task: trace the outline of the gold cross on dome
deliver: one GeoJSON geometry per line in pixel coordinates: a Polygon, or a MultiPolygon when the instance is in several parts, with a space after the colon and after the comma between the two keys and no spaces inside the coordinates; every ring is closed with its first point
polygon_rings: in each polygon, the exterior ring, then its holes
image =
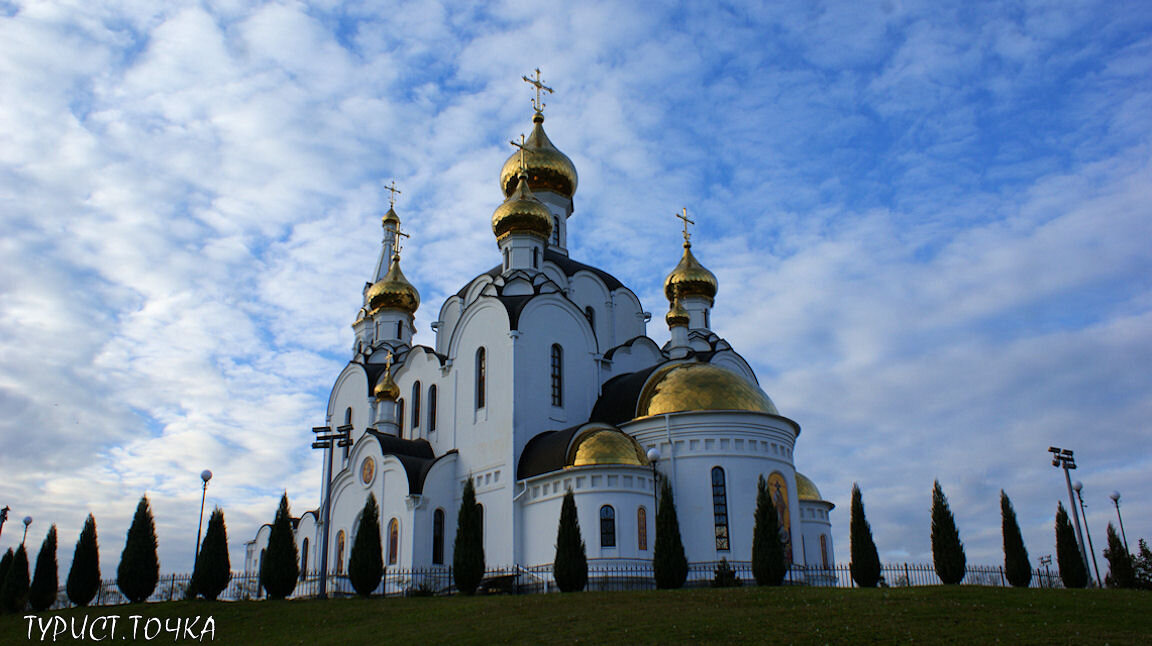
{"type": "Polygon", "coordinates": [[[526,171],[524,156],[526,145],[526,138],[523,132],[520,136],[520,142],[516,142],[515,140],[511,140],[509,143],[519,149],[519,165],[521,171],[526,171]]]}
{"type": "Polygon", "coordinates": [[[695,220],[688,219],[686,207],[682,209],[682,214],[676,214],[676,217],[683,220],[683,236],[686,244],[690,244],[690,233],[688,229],[689,224],[695,225],[695,220]]]}
{"type": "Polygon", "coordinates": [[[399,256],[401,250],[402,244],[402,238],[410,237],[408,233],[403,233],[400,229],[398,224],[394,237],[394,255],[399,256]]]}
{"type": "Polygon", "coordinates": [[[553,93],[553,89],[544,85],[541,78],[541,69],[535,68],[535,80],[526,76],[521,76],[524,81],[535,87],[535,97],[533,101],[533,106],[536,112],[542,112],[545,105],[541,100],[541,90],[549,93],[553,93]]]}
{"type": "Polygon", "coordinates": [[[387,353],[385,361],[385,372],[390,374],[390,369],[393,362],[393,354],[390,349],[387,353]]]}
{"type": "Polygon", "coordinates": [[[390,185],[383,187],[387,190],[391,192],[389,200],[390,204],[390,208],[394,207],[396,195],[401,194],[400,190],[396,188],[395,181],[393,180],[390,185]]]}

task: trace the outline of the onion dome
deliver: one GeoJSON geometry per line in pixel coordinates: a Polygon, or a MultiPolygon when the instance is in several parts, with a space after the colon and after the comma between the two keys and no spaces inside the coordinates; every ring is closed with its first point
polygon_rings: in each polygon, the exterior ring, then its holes
{"type": "Polygon", "coordinates": [[[374,397],[378,400],[396,401],[399,397],[400,393],[399,387],[392,378],[390,369],[386,369],[384,373],[373,390],[374,397]]]}
{"type": "Polygon", "coordinates": [[[512,233],[527,233],[546,240],[550,237],[554,225],[550,210],[532,194],[526,174],[521,174],[515,190],[495,211],[492,217],[492,229],[499,242],[512,233]]]}
{"type": "Polygon", "coordinates": [[[574,467],[596,465],[628,465],[645,466],[649,464],[643,449],[631,436],[613,427],[602,427],[595,430],[587,431],[578,437],[569,450],[565,466],[574,467]]]}
{"type": "Polygon", "coordinates": [[[732,371],[710,364],[694,362],[667,363],[649,376],[637,402],[636,417],[641,417],[688,411],[747,411],[780,415],[772,401],[758,386],[732,371]]]}
{"type": "Polygon", "coordinates": [[[670,301],[680,298],[695,296],[705,297],[711,302],[718,290],[718,282],[714,274],[702,265],[691,253],[691,244],[685,241],[683,256],[678,264],[665,280],[664,287],[666,298],[670,301]]]}
{"type": "Polygon", "coordinates": [[[382,218],[382,224],[385,225],[391,223],[398,226],[400,224],[400,220],[398,216],[394,210],[394,208],[390,207],[386,214],[382,218]]]}
{"type": "MultiPolygon", "coordinates": [[[[542,124],[544,120],[543,114],[537,110],[533,118],[534,126],[531,134],[524,143],[523,152],[524,164],[529,183],[533,190],[554,192],[569,198],[573,196],[577,186],[577,175],[575,167],[571,160],[554,146],[545,133],[542,124]]],[[[519,149],[506,160],[501,170],[500,183],[502,192],[509,197],[517,188],[521,154],[519,149]]]]}
{"type": "Polygon", "coordinates": [[[379,281],[371,285],[366,293],[367,307],[370,315],[384,309],[394,309],[403,311],[409,314],[413,314],[419,306],[420,299],[418,291],[404,276],[399,265],[399,255],[394,255],[386,275],[379,281]]]}
{"type": "Polygon", "coordinates": [[[689,314],[683,307],[678,297],[672,301],[669,312],[666,315],[665,319],[669,328],[680,326],[687,327],[690,321],[689,314]]]}
{"type": "Polygon", "coordinates": [[[809,478],[796,471],[795,477],[798,499],[801,501],[823,501],[822,497],[816,486],[809,478]]]}

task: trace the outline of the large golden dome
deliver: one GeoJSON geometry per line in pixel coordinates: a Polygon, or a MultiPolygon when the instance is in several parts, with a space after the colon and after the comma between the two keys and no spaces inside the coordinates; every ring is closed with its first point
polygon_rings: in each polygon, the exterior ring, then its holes
{"type": "Polygon", "coordinates": [[[606,427],[585,432],[571,445],[566,462],[567,466],[582,466],[615,464],[647,466],[649,463],[640,445],[629,435],[613,427],[606,427]]]}
{"type": "Polygon", "coordinates": [[[705,297],[711,301],[715,296],[718,290],[718,282],[714,274],[698,262],[691,252],[691,246],[687,241],[684,245],[684,253],[679,263],[664,281],[664,290],[666,297],[670,302],[680,298],[692,296],[700,296],[705,297]]]}
{"type": "Polygon", "coordinates": [[[795,476],[797,492],[799,500],[804,501],[822,501],[821,495],[815,484],[809,478],[796,471],[795,476]]]}
{"type": "Polygon", "coordinates": [[[399,262],[399,256],[394,256],[386,274],[381,280],[371,285],[366,293],[367,307],[370,315],[384,309],[397,309],[412,314],[417,310],[420,302],[419,294],[415,287],[407,280],[400,269],[399,262]]]}
{"type": "Polygon", "coordinates": [[[723,410],[759,412],[780,415],[772,401],[758,386],[729,370],[710,364],[694,362],[665,364],[650,375],[638,399],[636,417],[641,417],[688,411],[716,411],[723,410]]]}
{"type": "MultiPolygon", "coordinates": [[[[545,133],[542,124],[545,117],[538,111],[533,118],[534,126],[531,134],[524,143],[523,156],[525,169],[531,189],[539,191],[551,191],[569,198],[573,196],[577,186],[577,175],[575,167],[571,160],[554,146],[545,133]]],[[[501,170],[500,183],[503,193],[508,197],[516,190],[520,171],[521,152],[518,150],[508,157],[501,170]]]]}
{"type": "Polygon", "coordinates": [[[492,217],[492,229],[498,241],[513,233],[529,233],[546,241],[550,236],[553,228],[552,214],[545,205],[533,196],[526,177],[522,174],[514,192],[495,211],[492,217]]]}

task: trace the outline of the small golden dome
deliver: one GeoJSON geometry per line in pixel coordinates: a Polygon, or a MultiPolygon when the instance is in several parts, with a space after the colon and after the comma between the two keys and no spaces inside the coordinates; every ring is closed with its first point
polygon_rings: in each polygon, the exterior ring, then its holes
{"type": "Polygon", "coordinates": [[[529,233],[546,241],[551,235],[553,224],[551,212],[543,203],[533,196],[526,177],[522,174],[515,190],[495,211],[492,217],[492,228],[499,242],[512,233],[529,233]]]}
{"type": "Polygon", "coordinates": [[[391,375],[390,369],[386,369],[383,375],[378,382],[373,391],[374,396],[378,400],[396,401],[399,397],[400,391],[398,386],[393,379],[391,375]]]}
{"type": "Polygon", "coordinates": [[[687,327],[690,321],[689,314],[682,306],[679,299],[674,299],[671,304],[670,309],[665,318],[669,328],[680,326],[687,327]]]}
{"type": "Polygon", "coordinates": [[[368,313],[373,314],[384,309],[398,309],[413,314],[419,306],[420,300],[418,291],[405,277],[400,269],[399,262],[399,256],[393,256],[388,272],[382,279],[370,286],[366,294],[368,313]]]}
{"type": "MultiPolygon", "coordinates": [[[[545,117],[538,111],[533,118],[534,126],[531,134],[525,141],[523,151],[524,164],[529,183],[533,190],[554,192],[569,198],[573,196],[577,186],[577,175],[575,167],[571,160],[554,146],[545,133],[542,124],[545,117]]],[[[506,161],[501,169],[500,183],[502,192],[509,197],[517,187],[521,154],[518,149],[506,161]]]]}
{"type": "Polygon", "coordinates": [[[390,207],[387,213],[383,216],[382,220],[382,224],[386,225],[392,223],[398,225],[400,224],[400,220],[398,216],[394,210],[394,208],[390,207]]]}
{"type": "Polygon", "coordinates": [[[630,465],[645,466],[649,464],[642,448],[632,437],[613,427],[607,427],[585,432],[577,438],[569,450],[567,466],[610,465],[630,465]]]}
{"type": "Polygon", "coordinates": [[[802,501],[823,501],[821,495],[814,483],[809,478],[796,471],[795,476],[798,498],[802,501]]]}
{"type": "Polygon", "coordinates": [[[758,412],[780,415],[772,401],[759,387],[732,371],[710,364],[694,362],[668,363],[652,373],[641,392],[637,405],[636,418],[686,411],[710,411],[725,410],[758,412]]]}
{"type": "Polygon", "coordinates": [[[711,301],[715,296],[718,290],[718,282],[714,274],[698,262],[690,250],[691,244],[686,242],[684,246],[684,253],[679,263],[664,281],[664,290],[667,300],[672,301],[678,297],[699,296],[705,297],[711,301]]]}

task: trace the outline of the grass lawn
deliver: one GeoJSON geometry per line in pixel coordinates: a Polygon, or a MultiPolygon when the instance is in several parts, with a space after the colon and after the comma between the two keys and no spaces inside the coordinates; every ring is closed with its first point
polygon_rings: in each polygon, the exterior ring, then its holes
{"type": "MultiPolygon", "coordinates": [[[[1015,644],[1152,644],[1152,593],[1121,590],[1025,590],[963,586],[869,590],[790,587],[561,594],[515,596],[348,599],[322,601],[180,602],[67,610],[43,615],[90,621],[102,616],[120,615],[114,640],[119,643],[194,643],[190,637],[157,630],[158,623],[153,622],[149,642],[142,638],[146,620],[152,617],[170,621],[201,616],[193,632],[199,635],[209,614],[213,617],[215,644],[302,644],[307,646],[368,644],[705,643],[803,643],[864,644],[905,642],[971,644],[1003,642],[1015,644]],[[130,633],[130,615],[140,615],[136,641],[120,637],[130,633]]],[[[0,644],[39,643],[38,630],[28,641],[28,621],[20,616],[0,616],[0,644]]],[[[65,633],[55,643],[73,643],[65,633]]],[[[96,637],[108,635],[107,622],[96,637]]]]}

